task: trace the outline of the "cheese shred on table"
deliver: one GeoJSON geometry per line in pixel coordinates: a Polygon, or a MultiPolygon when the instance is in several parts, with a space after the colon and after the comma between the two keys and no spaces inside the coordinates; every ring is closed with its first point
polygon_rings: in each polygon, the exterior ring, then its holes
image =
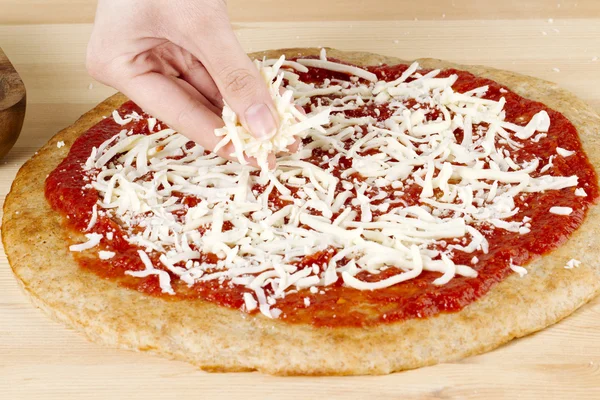
{"type": "MultiPolygon", "coordinates": [[[[94,213],[111,217],[126,231],[126,240],[137,248],[145,270],[127,272],[134,277],[157,275],[163,292],[173,294],[172,276],[190,285],[207,280],[242,287],[246,311],[256,310],[273,319],[281,314],[276,302],[291,291],[307,289],[314,293],[341,280],[344,285],[360,290],[376,290],[414,279],[426,271],[438,272],[435,285],[445,285],[457,276],[477,277],[474,267],[453,262],[455,252],[473,253],[489,251],[484,228],[529,234],[531,218],[516,219],[515,198],[523,194],[578,187],[578,176],[554,176],[544,172],[541,158],[519,163],[511,154],[529,141],[540,140],[552,124],[546,111],[540,111],[522,126],[505,121],[504,100],[485,100],[486,86],[462,94],[452,90],[458,76],[438,77],[440,70],[423,73],[415,62],[399,78],[387,83],[365,69],[329,61],[323,51],[319,59],[263,60],[256,63],[270,90],[280,117],[280,130],[266,142],[254,139],[227,105],[223,110],[224,127],[215,133],[223,137],[219,147],[232,143],[239,164],[210,153],[169,128],[161,128],[154,118],[148,118],[149,135],[135,134],[128,126],[144,117],[137,114],[112,117],[124,129],[92,151],[85,165],[92,185],[100,195],[94,213]],[[310,68],[320,68],[350,75],[348,80],[327,80],[319,85],[304,83],[298,77],[310,68]],[[391,113],[383,122],[371,117],[348,118],[343,112],[360,108],[368,104],[386,104],[391,113]],[[284,151],[298,136],[307,140],[297,153],[279,156],[275,170],[265,168],[268,154],[284,151]],[[328,250],[335,253],[325,265],[305,265],[297,262],[305,257],[328,250]],[[411,206],[399,201],[408,185],[418,185],[420,206],[411,206]],[[365,274],[376,274],[391,267],[399,268],[399,273],[378,281],[364,279],[365,274]],[[307,161],[317,149],[329,152],[318,166],[307,161]],[[200,263],[200,251],[219,256],[217,264],[200,263]],[[336,176],[342,156],[351,160],[351,166],[336,176]],[[245,156],[255,157],[262,168],[257,169],[245,164],[245,156]],[[273,207],[273,194],[288,205],[279,208],[273,207]],[[185,205],[181,197],[189,196],[198,200],[192,205],[185,205]],[[311,107],[307,116],[297,110],[294,105],[311,107]],[[389,200],[389,186],[398,195],[394,201],[389,200]],[[433,110],[440,116],[431,121],[426,116],[433,110]],[[458,141],[454,131],[463,130],[462,140],[458,141]],[[422,106],[406,107],[408,100],[422,106]]],[[[82,251],[98,245],[99,239],[90,232],[86,244],[71,246],[72,251],[82,251]]],[[[549,212],[567,216],[571,210],[557,204],[549,212]]],[[[557,156],[568,157],[573,153],[569,149],[560,149],[557,156]]],[[[521,276],[527,271],[519,266],[511,266],[521,276]]],[[[577,195],[585,196],[583,189],[577,188],[577,195]]],[[[102,252],[102,259],[113,255],[102,252]]]]}

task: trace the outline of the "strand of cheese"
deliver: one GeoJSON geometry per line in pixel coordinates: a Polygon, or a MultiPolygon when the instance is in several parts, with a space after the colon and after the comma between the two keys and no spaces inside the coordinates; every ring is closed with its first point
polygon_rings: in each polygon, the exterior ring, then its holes
{"type": "Polygon", "coordinates": [[[353,66],[329,61],[320,59],[319,60],[313,59],[298,59],[297,62],[302,65],[309,67],[320,68],[332,71],[345,73],[349,75],[358,77],[364,79],[368,81],[377,82],[377,76],[370,72],[360,68],[353,66]]]}

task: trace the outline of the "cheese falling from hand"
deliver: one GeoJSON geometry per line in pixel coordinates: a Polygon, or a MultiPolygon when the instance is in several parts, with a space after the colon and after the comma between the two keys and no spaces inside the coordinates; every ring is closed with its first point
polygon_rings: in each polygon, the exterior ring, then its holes
{"type": "Polygon", "coordinates": [[[279,71],[285,61],[285,57],[281,56],[275,63],[266,63],[255,60],[255,64],[266,84],[275,106],[278,118],[278,129],[272,137],[267,139],[259,139],[253,136],[241,123],[239,118],[226,102],[221,113],[225,126],[215,130],[215,135],[224,137],[217,145],[214,150],[215,152],[231,142],[236,152],[230,155],[236,158],[242,165],[247,163],[246,157],[254,157],[261,169],[268,169],[268,154],[277,154],[288,151],[289,147],[298,139],[304,139],[311,129],[322,129],[321,127],[329,122],[329,108],[307,117],[293,104],[293,90],[282,90],[281,85],[285,74],[279,71]]]}
{"type": "MultiPolygon", "coordinates": [[[[211,280],[243,287],[244,308],[276,319],[282,312],[274,306],[288,291],[307,289],[314,295],[341,279],[345,285],[361,290],[377,290],[418,277],[425,270],[441,274],[433,283],[442,286],[457,276],[474,277],[478,274],[472,266],[454,263],[453,252],[488,252],[486,231],[499,229],[528,235],[531,219],[516,220],[515,198],[528,193],[577,187],[577,176],[554,176],[542,170],[542,159],[520,164],[511,155],[511,150],[519,150],[527,141],[540,140],[552,122],[543,110],[523,126],[504,121],[504,99],[494,101],[483,98],[487,86],[460,94],[451,88],[457,76],[440,78],[438,69],[422,75],[416,62],[395,82],[378,81],[370,71],[329,61],[323,53],[321,60],[264,60],[258,64],[285,121],[271,142],[259,143],[238,124],[234,114],[226,115],[223,144],[231,141],[242,164],[224,160],[170,129],[153,130],[157,121],[149,117],[150,135],[135,134],[127,128],[129,122],[139,120],[139,115],[112,116],[124,129],[94,150],[85,164],[93,186],[100,194],[96,212],[118,221],[129,243],[138,247],[146,270],[127,272],[134,276],[158,275],[164,293],[173,293],[168,272],[188,285],[211,280]],[[311,140],[296,153],[279,157],[277,169],[259,171],[243,163],[244,155],[253,156],[264,166],[267,154],[285,149],[298,133],[311,140]],[[328,69],[350,75],[350,80],[326,81],[321,85],[302,83],[295,72],[305,72],[307,67],[328,69]],[[342,112],[385,102],[392,115],[382,122],[370,117],[348,118],[342,112]],[[420,185],[420,206],[406,205],[401,199],[407,184],[420,185]],[[362,273],[375,274],[390,267],[397,267],[401,272],[381,281],[367,282],[357,276],[362,273]],[[332,255],[324,265],[299,266],[300,259],[321,252],[332,255]],[[220,259],[215,265],[200,262],[200,251],[214,253],[220,259]],[[306,161],[318,149],[332,155],[315,164],[306,161]],[[306,117],[289,104],[292,97],[297,105],[310,105],[311,110],[306,117]],[[351,167],[337,176],[342,157],[353,161],[351,167]],[[272,196],[286,201],[285,205],[274,209],[272,196]],[[183,205],[182,196],[195,198],[195,205],[183,205]],[[148,257],[155,254],[162,265],[159,270],[148,257]],[[458,128],[464,131],[463,139],[458,142],[454,133],[458,128]],[[434,110],[439,116],[432,122],[425,117],[434,110]],[[311,99],[325,93],[334,94],[333,98],[311,99]],[[407,108],[405,101],[412,101],[420,106],[407,108]],[[278,90],[287,82],[283,96],[278,90]],[[362,180],[353,179],[352,174],[362,175],[362,180]],[[393,194],[381,188],[394,187],[393,194]]],[[[72,246],[73,251],[83,251],[97,245],[95,236],[88,243],[72,246]]],[[[522,267],[512,266],[519,275],[527,272],[522,267]]],[[[471,265],[479,260],[473,255],[471,265]]]]}

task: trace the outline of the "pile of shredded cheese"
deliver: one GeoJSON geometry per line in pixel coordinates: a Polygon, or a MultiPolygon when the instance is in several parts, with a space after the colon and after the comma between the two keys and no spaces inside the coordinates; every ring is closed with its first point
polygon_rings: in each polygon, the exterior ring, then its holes
{"type": "MultiPolygon", "coordinates": [[[[151,135],[134,134],[126,125],[143,117],[137,114],[113,117],[124,129],[92,152],[86,164],[92,186],[101,194],[87,229],[92,232],[98,213],[114,218],[127,233],[126,241],[141,248],[138,255],[147,269],[128,273],[137,277],[157,275],[164,293],[173,293],[170,273],[190,285],[213,280],[245,288],[245,310],[259,309],[262,314],[276,319],[281,313],[276,302],[291,291],[309,289],[313,294],[341,279],[345,285],[360,290],[376,290],[418,277],[425,270],[439,273],[433,284],[444,285],[456,276],[477,277],[472,266],[453,262],[454,251],[469,253],[489,251],[484,229],[504,230],[526,235],[530,231],[531,219],[516,220],[515,198],[523,194],[578,186],[578,176],[551,176],[539,158],[519,163],[512,155],[528,141],[540,141],[552,122],[545,111],[538,112],[524,127],[505,121],[504,100],[494,101],[483,98],[489,88],[481,87],[462,94],[451,89],[458,76],[439,77],[439,69],[422,74],[415,62],[396,81],[379,81],[370,71],[329,61],[323,53],[321,59],[263,60],[259,67],[270,87],[282,119],[279,133],[268,142],[257,142],[238,124],[235,115],[225,109],[224,141],[232,141],[241,164],[207,153],[198,145],[188,146],[189,139],[167,128],[159,129],[155,119],[148,118],[151,135]],[[297,153],[278,158],[276,170],[256,169],[244,164],[243,152],[264,164],[267,154],[287,148],[297,134],[310,139],[297,153]],[[321,68],[350,74],[350,80],[327,80],[321,85],[303,83],[297,78],[308,67],[321,68]],[[347,118],[342,112],[372,105],[387,104],[392,116],[381,122],[371,117],[347,118]],[[336,253],[326,265],[298,266],[299,259],[333,248],[336,253]],[[359,273],[376,274],[392,266],[402,269],[396,275],[374,282],[359,279],[359,273]],[[401,199],[409,185],[418,185],[420,206],[408,205],[401,199]],[[200,263],[200,251],[215,253],[219,258],[217,264],[200,263]],[[296,105],[311,105],[312,111],[304,116],[289,104],[292,97],[296,105]],[[351,167],[336,175],[342,156],[351,160],[351,167]],[[317,150],[326,152],[318,163],[306,162],[317,150]],[[197,198],[197,204],[189,207],[181,201],[181,195],[197,198]],[[275,210],[271,194],[288,203],[275,210]],[[149,254],[158,254],[162,269],[152,264],[149,254]],[[464,130],[461,142],[456,139],[455,130],[464,130]],[[440,115],[432,121],[426,118],[432,111],[440,115]],[[414,107],[405,106],[408,100],[416,102],[414,107]],[[285,78],[285,93],[279,94],[285,78]]],[[[80,243],[74,252],[97,246],[98,237],[88,233],[89,245],[80,243]]],[[[569,211],[557,204],[553,212],[562,216],[569,211]]],[[[570,149],[563,149],[554,157],[570,157],[570,149]]],[[[520,275],[527,271],[523,267],[513,266],[520,275]]],[[[99,255],[105,260],[112,256],[105,251],[99,255]]],[[[581,187],[575,194],[587,196],[581,187]]]]}
{"type": "Polygon", "coordinates": [[[307,71],[306,67],[292,62],[286,62],[283,55],[270,67],[271,62],[261,62],[255,59],[255,65],[259,70],[268,88],[278,114],[278,130],[271,138],[263,139],[257,139],[241,124],[239,118],[225,102],[222,113],[222,118],[225,124],[223,128],[215,129],[216,136],[225,136],[217,145],[213,151],[216,152],[230,142],[234,147],[235,151],[231,156],[236,158],[240,164],[247,164],[246,156],[255,158],[262,169],[268,169],[267,159],[269,154],[276,154],[287,151],[289,146],[293,144],[297,139],[303,139],[311,128],[325,133],[321,126],[329,122],[329,108],[309,117],[305,116],[292,102],[293,90],[282,90],[281,85],[286,75],[286,71],[279,72],[283,64],[307,71]]]}

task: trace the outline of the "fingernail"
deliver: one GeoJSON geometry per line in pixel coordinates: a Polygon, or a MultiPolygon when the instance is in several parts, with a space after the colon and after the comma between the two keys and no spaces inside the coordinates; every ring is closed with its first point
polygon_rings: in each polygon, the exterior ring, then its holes
{"type": "Polygon", "coordinates": [[[277,127],[276,122],[273,117],[271,112],[266,104],[254,104],[247,109],[245,113],[245,120],[251,133],[256,137],[260,139],[264,139],[272,137],[276,133],[277,127]]]}

